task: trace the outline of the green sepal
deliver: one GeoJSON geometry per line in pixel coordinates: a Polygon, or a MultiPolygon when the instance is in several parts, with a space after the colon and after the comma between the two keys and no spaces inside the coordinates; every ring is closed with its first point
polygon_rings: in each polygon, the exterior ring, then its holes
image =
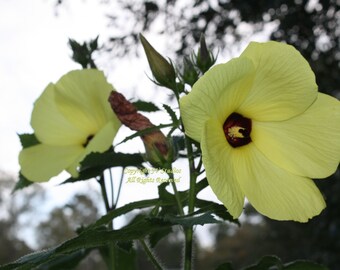
{"type": "Polygon", "coordinates": [[[138,100],[134,102],[131,103],[136,107],[137,111],[150,112],[155,112],[160,110],[154,103],[150,102],[142,101],[143,100],[138,100]]]}
{"type": "Polygon", "coordinates": [[[21,144],[23,148],[27,148],[35,145],[40,144],[40,143],[33,132],[33,134],[23,133],[25,134],[18,134],[21,144]]]}
{"type": "Polygon", "coordinates": [[[16,191],[27,187],[33,184],[35,182],[33,182],[29,180],[19,172],[19,179],[15,186],[14,187],[12,191],[12,194],[16,191]]]}
{"type": "Polygon", "coordinates": [[[98,40],[99,36],[98,35],[95,39],[91,40],[88,42],[83,42],[83,44],[81,44],[76,41],[72,39],[69,39],[69,44],[72,50],[73,54],[72,53],[72,58],[75,62],[80,64],[81,65],[83,69],[90,68],[97,68],[92,56],[94,52],[98,49],[98,40]]]}

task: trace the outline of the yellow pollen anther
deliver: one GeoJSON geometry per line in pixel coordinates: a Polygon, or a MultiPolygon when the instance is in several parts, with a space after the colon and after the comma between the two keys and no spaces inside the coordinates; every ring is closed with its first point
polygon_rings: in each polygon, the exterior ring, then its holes
{"type": "Polygon", "coordinates": [[[241,131],[240,133],[241,130],[244,131],[247,129],[241,127],[235,126],[232,127],[228,128],[228,136],[232,138],[245,138],[245,137],[242,133],[241,131]]]}

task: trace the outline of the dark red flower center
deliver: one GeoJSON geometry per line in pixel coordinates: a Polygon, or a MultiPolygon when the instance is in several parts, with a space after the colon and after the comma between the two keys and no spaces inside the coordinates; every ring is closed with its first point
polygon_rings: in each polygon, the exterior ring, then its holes
{"type": "Polygon", "coordinates": [[[227,140],[230,145],[235,148],[238,147],[245,145],[251,142],[251,138],[250,136],[252,125],[251,119],[244,117],[241,115],[237,113],[231,113],[226,120],[223,125],[223,129],[227,140]]]}
{"type": "Polygon", "coordinates": [[[86,139],[85,143],[83,143],[83,147],[85,147],[86,149],[86,147],[93,138],[95,136],[91,134],[92,135],[89,135],[86,139]]]}

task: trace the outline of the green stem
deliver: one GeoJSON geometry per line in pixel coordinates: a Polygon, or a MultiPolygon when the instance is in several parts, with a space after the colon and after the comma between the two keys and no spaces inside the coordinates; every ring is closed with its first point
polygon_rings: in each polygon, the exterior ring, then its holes
{"type": "Polygon", "coordinates": [[[103,198],[105,206],[106,212],[109,212],[110,211],[110,207],[108,199],[107,194],[105,183],[104,174],[101,174],[99,179],[98,181],[100,185],[101,189],[101,191],[103,198]]]}
{"type": "MultiPolygon", "coordinates": [[[[195,191],[197,174],[195,167],[193,153],[192,144],[190,138],[185,135],[185,143],[187,151],[187,155],[189,163],[190,175],[190,183],[188,199],[188,213],[190,214],[194,212],[196,195],[195,191]]],[[[192,254],[193,232],[193,227],[185,228],[185,240],[184,263],[184,270],[191,270],[192,266],[192,254]]],[[[179,105],[179,98],[177,85],[176,84],[175,95],[179,105]]],[[[185,134],[184,124],[180,118],[182,132],[185,134]]]]}
{"type": "Polygon", "coordinates": [[[179,214],[183,216],[184,214],[183,208],[179,194],[177,189],[176,184],[174,181],[174,177],[172,165],[169,173],[168,171],[168,173],[169,179],[171,183],[174,193],[177,204],[178,209],[179,213],[179,214]]]}
{"type": "Polygon", "coordinates": [[[118,188],[118,191],[116,197],[116,201],[115,201],[113,206],[114,208],[116,207],[120,196],[122,185],[124,174],[125,167],[123,167],[122,170],[121,176],[118,188]]]}
{"type": "MultiPolygon", "coordinates": [[[[187,136],[185,136],[185,140],[187,151],[189,164],[190,174],[190,182],[188,202],[188,213],[190,214],[194,212],[196,195],[195,191],[196,185],[196,178],[197,176],[195,168],[193,153],[192,144],[190,140],[187,136]]],[[[188,228],[187,228],[185,232],[185,254],[184,269],[187,270],[191,270],[192,266],[192,254],[193,232],[193,228],[192,226],[188,228]]]]}
{"type": "Polygon", "coordinates": [[[139,239],[140,242],[145,252],[157,270],[161,270],[163,269],[162,267],[157,260],[148,246],[143,239],[139,239]]]}
{"type": "Polygon", "coordinates": [[[189,227],[191,228],[186,229],[185,234],[185,241],[184,260],[184,269],[187,270],[191,270],[192,268],[192,256],[193,248],[192,250],[193,234],[193,227],[189,227]]]}
{"type": "Polygon", "coordinates": [[[112,173],[110,168],[109,170],[110,181],[111,193],[111,208],[113,211],[114,207],[114,200],[115,202],[114,195],[114,187],[112,173]]]}
{"type": "MultiPolygon", "coordinates": [[[[107,193],[105,182],[104,174],[102,173],[98,181],[100,185],[103,198],[106,210],[106,212],[109,212],[111,209],[108,198],[107,193]]],[[[108,246],[109,250],[109,262],[108,262],[110,270],[114,270],[116,269],[115,264],[115,244],[112,240],[112,242],[110,242],[108,246]]],[[[112,221],[108,224],[108,227],[111,231],[113,228],[113,221],[112,221]]],[[[112,178],[111,176],[111,180],[112,182],[112,178]]]]}
{"type": "Polygon", "coordinates": [[[110,269],[108,270],[114,270],[116,269],[115,260],[115,244],[112,240],[109,244],[109,263],[110,269]]]}
{"type": "Polygon", "coordinates": [[[195,190],[197,174],[195,167],[193,153],[192,144],[190,140],[186,135],[185,137],[185,141],[187,149],[188,158],[189,162],[190,176],[190,180],[189,197],[188,201],[189,213],[190,214],[194,211],[196,195],[195,197],[195,190]]]}

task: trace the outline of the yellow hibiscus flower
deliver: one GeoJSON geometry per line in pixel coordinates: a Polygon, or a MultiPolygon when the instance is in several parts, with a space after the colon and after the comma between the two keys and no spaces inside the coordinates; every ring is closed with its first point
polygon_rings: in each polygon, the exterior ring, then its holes
{"type": "Polygon", "coordinates": [[[31,125],[34,130],[34,134],[40,143],[22,150],[19,155],[19,161],[21,168],[21,173],[27,178],[32,181],[40,182],[47,181],[52,177],[57,175],[65,169],[75,178],[78,174],[77,168],[80,162],[91,152],[104,152],[111,146],[114,138],[120,126],[120,122],[113,113],[107,100],[113,88],[113,86],[107,82],[105,76],[101,71],[88,69],[72,71],[63,76],[56,84],[49,84],[39,98],[35,101],[31,119],[31,125]]]}
{"type": "Polygon", "coordinates": [[[180,99],[180,110],[186,134],[201,144],[202,156],[209,184],[219,200],[225,205],[234,218],[238,218],[242,211],[245,197],[261,213],[273,219],[305,222],[322,211],[325,206],[323,197],[311,178],[324,178],[335,172],[340,160],[340,104],[337,99],[318,92],[314,74],[307,62],[296,49],[289,45],[272,41],[265,43],[251,43],[240,56],[224,64],[216,65],[197,81],[191,92],[180,99]]]}

